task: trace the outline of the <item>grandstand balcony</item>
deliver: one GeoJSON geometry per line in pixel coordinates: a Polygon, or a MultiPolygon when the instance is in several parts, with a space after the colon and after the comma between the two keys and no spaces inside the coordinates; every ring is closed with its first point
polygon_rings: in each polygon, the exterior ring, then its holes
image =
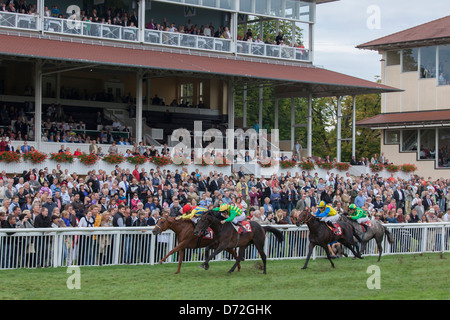
{"type": "MultiPolygon", "coordinates": [[[[210,52],[227,56],[242,56],[260,58],[271,60],[293,61],[307,63],[312,63],[313,59],[312,51],[312,33],[315,17],[315,1],[289,1],[285,0],[269,1],[241,1],[239,9],[234,1],[166,1],[155,1],[152,7],[165,8],[170,11],[188,4],[207,16],[211,13],[211,19],[215,25],[228,25],[231,32],[231,40],[223,37],[201,35],[163,30],[148,29],[148,18],[144,13],[140,13],[146,22],[144,26],[124,26],[70,18],[66,13],[62,17],[55,17],[0,11],[0,29],[13,29],[20,32],[25,31],[36,32],[40,34],[57,35],[65,37],[103,40],[146,45],[150,48],[158,47],[162,50],[171,50],[175,48],[188,51],[195,50],[202,52],[210,52]],[[289,44],[273,45],[273,38],[270,43],[251,41],[240,41],[245,38],[242,34],[238,34],[238,29],[245,32],[248,25],[257,21],[262,25],[263,21],[276,21],[278,33],[280,20],[286,22],[292,30],[291,38],[297,40],[291,40],[289,44]],[[301,28],[302,32],[302,40],[298,41],[294,29],[301,28]],[[263,2],[268,4],[261,6],[263,2]]],[[[261,39],[263,27],[257,27],[261,32],[261,39]]],[[[185,18],[177,17],[180,21],[185,18]]]]}

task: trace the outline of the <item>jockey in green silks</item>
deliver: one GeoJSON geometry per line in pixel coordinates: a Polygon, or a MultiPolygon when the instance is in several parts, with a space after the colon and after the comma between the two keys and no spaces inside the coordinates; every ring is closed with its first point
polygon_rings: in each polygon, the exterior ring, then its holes
{"type": "Polygon", "coordinates": [[[223,204],[221,206],[213,209],[213,211],[220,212],[221,212],[224,217],[226,217],[226,219],[221,221],[222,224],[226,222],[231,222],[241,227],[243,231],[244,234],[246,231],[244,227],[241,223],[241,221],[245,220],[246,216],[241,208],[238,207],[233,205],[223,204]]]}

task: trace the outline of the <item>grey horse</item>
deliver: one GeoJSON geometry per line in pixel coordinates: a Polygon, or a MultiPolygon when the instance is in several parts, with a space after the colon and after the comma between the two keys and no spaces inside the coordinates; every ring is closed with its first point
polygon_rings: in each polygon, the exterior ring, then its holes
{"type": "Polygon", "coordinates": [[[378,220],[371,220],[372,227],[368,231],[364,232],[362,226],[357,222],[344,214],[343,216],[342,214],[339,220],[350,222],[353,225],[356,232],[361,239],[361,248],[360,250],[362,254],[366,248],[367,244],[370,240],[375,239],[379,251],[378,262],[380,261],[383,250],[382,243],[385,234],[387,237],[387,241],[391,244],[395,243],[392,235],[386,227],[378,220]]]}

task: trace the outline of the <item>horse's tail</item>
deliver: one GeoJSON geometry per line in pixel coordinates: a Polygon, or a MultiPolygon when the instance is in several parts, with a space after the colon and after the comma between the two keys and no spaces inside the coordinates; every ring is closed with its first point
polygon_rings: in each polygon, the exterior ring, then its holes
{"type": "Polygon", "coordinates": [[[263,229],[267,232],[273,233],[277,239],[279,243],[283,242],[284,238],[283,233],[279,230],[276,228],[269,226],[264,226],[263,229]]]}
{"type": "Polygon", "coordinates": [[[393,236],[388,229],[384,226],[383,225],[385,236],[386,234],[389,243],[392,244],[394,243],[394,239],[393,236]]]}

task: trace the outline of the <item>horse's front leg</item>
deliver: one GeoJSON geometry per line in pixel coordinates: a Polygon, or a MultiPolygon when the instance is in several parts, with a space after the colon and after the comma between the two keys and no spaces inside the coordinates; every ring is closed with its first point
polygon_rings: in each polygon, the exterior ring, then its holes
{"type": "Polygon", "coordinates": [[[159,264],[161,264],[170,256],[176,252],[182,249],[184,250],[186,244],[183,242],[179,244],[174,248],[170,251],[169,252],[166,256],[159,261],[159,264]]]}
{"type": "Polygon", "coordinates": [[[210,256],[206,258],[205,262],[200,265],[200,267],[206,269],[204,270],[208,270],[209,268],[209,261],[211,260],[218,254],[226,248],[225,246],[221,246],[219,245],[210,256]]]}
{"type": "Polygon", "coordinates": [[[314,248],[315,246],[315,244],[310,242],[309,245],[308,253],[307,256],[304,266],[303,265],[302,269],[306,269],[311,256],[314,248]]]}

